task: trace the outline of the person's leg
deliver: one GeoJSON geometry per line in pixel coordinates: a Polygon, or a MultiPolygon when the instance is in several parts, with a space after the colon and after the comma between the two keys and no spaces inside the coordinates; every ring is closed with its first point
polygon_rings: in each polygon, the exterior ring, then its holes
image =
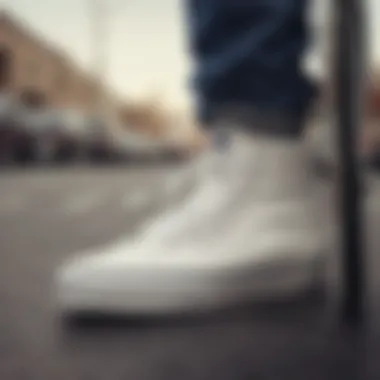
{"type": "Polygon", "coordinates": [[[302,72],[301,67],[304,51],[308,42],[308,29],[306,24],[307,0],[187,0],[191,50],[196,63],[195,87],[198,99],[201,119],[205,125],[218,125],[219,120],[232,117],[238,122],[234,123],[255,130],[260,129],[273,134],[298,134],[304,125],[305,115],[314,93],[314,88],[302,72]]]}
{"type": "Polygon", "coordinates": [[[196,88],[211,135],[222,133],[227,139],[223,149],[215,149],[215,144],[200,160],[200,170],[189,171],[194,181],[183,203],[161,217],[131,244],[128,239],[65,266],[59,274],[59,301],[66,310],[81,309],[155,313],[201,309],[229,304],[242,300],[293,294],[306,289],[315,284],[315,265],[319,253],[320,243],[313,219],[315,212],[311,199],[312,183],[309,178],[306,153],[300,135],[308,104],[312,95],[311,87],[300,72],[301,54],[307,37],[304,24],[305,0],[194,0],[189,3],[190,29],[196,65],[196,88]]]}

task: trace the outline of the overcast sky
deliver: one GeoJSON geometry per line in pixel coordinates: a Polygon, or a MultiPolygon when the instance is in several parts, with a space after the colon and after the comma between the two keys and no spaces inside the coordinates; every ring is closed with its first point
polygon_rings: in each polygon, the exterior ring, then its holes
{"type": "MultiPolygon", "coordinates": [[[[186,50],[181,0],[105,0],[109,11],[108,62],[107,77],[112,86],[122,95],[140,96],[153,91],[162,93],[170,103],[180,107],[188,102],[187,79],[190,65],[186,50]]],[[[83,66],[90,68],[94,55],[91,42],[90,4],[92,0],[0,0],[6,8],[13,11],[28,22],[30,26],[53,42],[62,47],[83,66]]],[[[372,59],[380,64],[380,0],[367,0],[370,7],[370,20],[372,59]]],[[[314,53],[312,53],[311,65],[318,71],[320,65],[316,57],[321,56],[321,43],[314,46],[314,53]]],[[[327,0],[314,0],[319,10],[319,19],[323,19],[324,12],[323,7],[327,0]]]]}

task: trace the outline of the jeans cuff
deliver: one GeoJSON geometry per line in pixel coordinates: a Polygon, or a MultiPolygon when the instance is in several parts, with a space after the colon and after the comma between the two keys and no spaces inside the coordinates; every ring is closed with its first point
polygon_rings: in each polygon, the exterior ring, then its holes
{"type": "Polygon", "coordinates": [[[275,137],[299,137],[303,132],[308,112],[306,111],[295,112],[293,113],[276,109],[266,109],[260,108],[250,105],[229,105],[207,105],[207,116],[204,121],[204,125],[207,130],[212,130],[216,129],[220,126],[225,127],[237,128],[249,132],[257,133],[275,137]]]}

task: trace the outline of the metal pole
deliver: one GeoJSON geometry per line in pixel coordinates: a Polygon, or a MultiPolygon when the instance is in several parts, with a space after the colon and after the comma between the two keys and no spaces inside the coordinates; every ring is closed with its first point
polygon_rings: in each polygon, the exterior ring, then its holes
{"type": "Polygon", "coordinates": [[[359,161],[357,155],[357,135],[362,131],[365,75],[366,41],[364,31],[364,6],[362,0],[336,0],[336,12],[335,17],[336,55],[335,76],[337,80],[336,87],[336,110],[340,159],[341,242],[342,254],[343,296],[342,314],[344,323],[358,326],[362,324],[364,315],[365,277],[364,272],[364,259],[363,224],[362,211],[359,161]]]}

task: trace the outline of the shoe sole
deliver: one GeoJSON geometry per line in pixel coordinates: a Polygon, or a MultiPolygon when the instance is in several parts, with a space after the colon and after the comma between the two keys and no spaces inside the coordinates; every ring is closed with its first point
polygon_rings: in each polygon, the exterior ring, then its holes
{"type": "Polygon", "coordinates": [[[201,277],[194,271],[188,270],[183,283],[192,285],[175,286],[179,275],[173,276],[172,281],[166,281],[166,286],[161,283],[151,284],[149,288],[115,292],[100,292],[94,289],[77,286],[62,286],[58,288],[58,310],[65,316],[86,314],[119,315],[141,316],[146,315],[154,316],[204,312],[240,304],[280,303],[284,300],[297,298],[313,289],[323,288],[324,280],[323,260],[307,261],[302,263],[289,260],[285,263],[269,263],[260,267],[254,266],[252,268],[242,267],[229,273],[226,271],[218,273],[214,271],[212,275],[201,277]]]}

